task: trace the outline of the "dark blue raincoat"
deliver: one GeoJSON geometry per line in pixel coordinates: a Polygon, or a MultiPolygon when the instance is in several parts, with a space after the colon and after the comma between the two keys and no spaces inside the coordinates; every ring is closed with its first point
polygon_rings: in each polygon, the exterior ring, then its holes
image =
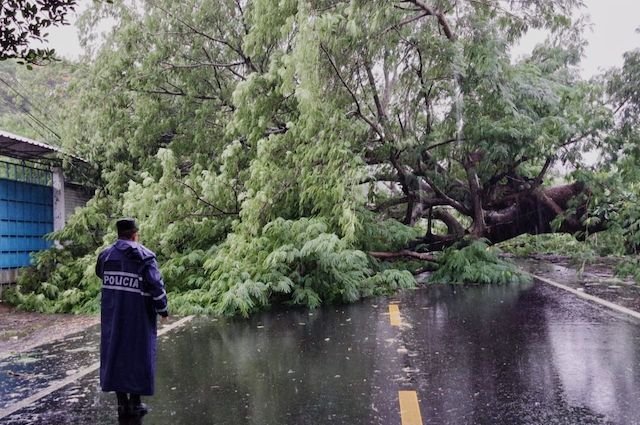
{"type": "Polygon", "coordinates": [[[101,350],[100,381],[103,392],[115,391],[143,395],[153,395],[155,374],[157,315],[167,316],[167,299],[163,281],[153,252],[133,241],[119,239],[115,244],[105,250],[99,255],[96,267],[96,273],[102,280],[101,315],[101,350]]]}

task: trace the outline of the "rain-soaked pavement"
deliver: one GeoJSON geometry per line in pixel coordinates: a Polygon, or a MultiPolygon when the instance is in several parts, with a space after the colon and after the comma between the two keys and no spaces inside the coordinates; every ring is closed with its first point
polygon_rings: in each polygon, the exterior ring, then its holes
{"type": "MultiPolygon", "coordinates": [[[[245,425],[323,424],[378,425],[402,424],[398,391],[416,391],[423,424],[640,424],[640,322],[596,306],[542,283],[521,286],[435,287],[408,292],[390,299],[375,299],[352,305],[309,311],[271,312],[246,320],[198,319],[160,338],[156,396],[147,400],[153,411],[142,420],[147,425],[245,425]],[[389,311],[395,303],[400,314],[400,323],[391,324],[397,317],[389,311]]],[[[19,357],[0,361],[0,411],[46,387],[48,383],[96,362],[97,328],[91,330],[19,357]]],[[[0,420],[1,425],[45,424],[50,425],[117,424],[114,395],[100,393],[95,372],[0,420]]],[[[405,410],[405,423],[413,423],[405,410]]]]}

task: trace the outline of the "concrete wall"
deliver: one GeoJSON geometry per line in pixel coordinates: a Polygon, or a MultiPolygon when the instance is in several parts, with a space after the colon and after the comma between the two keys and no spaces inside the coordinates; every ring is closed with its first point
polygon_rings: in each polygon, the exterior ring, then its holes
{"type": "Polygon", "coordinates": [[[15,283],[18,275],[19,269],[6,269],[4,270],[0,270],[0,293],[1,295],[2,287],[3,285],[15,283]]]}
{"type": "Polygon", "coordinates": [[[65,186],[63,172],[61,167],[53,167],[52,171],[53,183],[53,230],[56,231],[60,230],[64,227],[65,221],[65,186]]]}
{"type": "Polygon", "coordinates": [[[81,186],[76,184],[65,182],[65,211],[64,215],[66,224],[70,216],[74,213],[77,208],[82,207],[92,198],[92,194],[87,192],[88,191],[81,186]]]}

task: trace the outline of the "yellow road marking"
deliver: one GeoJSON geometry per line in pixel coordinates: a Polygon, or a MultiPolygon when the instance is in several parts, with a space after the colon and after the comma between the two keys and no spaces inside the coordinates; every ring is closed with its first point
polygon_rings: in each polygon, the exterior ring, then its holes
{"type": "Polygon", "coordinates": [[[390,304],[389,307],[390,321],[392,326],[401,326],[401,318],[399,308],[397,304],[390,304]]]}
{"type": "Polygon", "coordinates": [[[421,414],[416,391],[399,391],[399,399],[401,415],[401,421],[402,425],[423,425],[421,414]]]}

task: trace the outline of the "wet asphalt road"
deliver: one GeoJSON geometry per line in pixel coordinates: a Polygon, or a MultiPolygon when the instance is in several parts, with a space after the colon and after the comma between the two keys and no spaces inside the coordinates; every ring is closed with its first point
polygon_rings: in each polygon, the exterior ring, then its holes
{"type": "MultiPolygon", "coordinates": [[[[199,319],[161,338],[158,363],[157,395],[147,400],[153,411],[141,422],[150,425],[221,425],[342,424],[347,425],[402,424],[398,391],[416,391],[423,424],[640,424],[640,323],[581,300],[544,284],[520,286],[434,287],[408,292],[391,299],[374,299],[354,305],[309,311],[270,312],[247,321],[199,319]],[[400,326],[391,326],[389,304],[397,304],[401,320],[400,326]]],[[[43,347],[29,355],[0,362],[0,409],[43,387],[52,379],[95,361],[96,328],[67,341],[43,347]],[[70,348],[66,361],[58,363],[57,356],[70,348]]],[[[117,424],[114,395],[100,393],[96,372],[1,420],[0,425],[47,424],[117,424]]]]}

